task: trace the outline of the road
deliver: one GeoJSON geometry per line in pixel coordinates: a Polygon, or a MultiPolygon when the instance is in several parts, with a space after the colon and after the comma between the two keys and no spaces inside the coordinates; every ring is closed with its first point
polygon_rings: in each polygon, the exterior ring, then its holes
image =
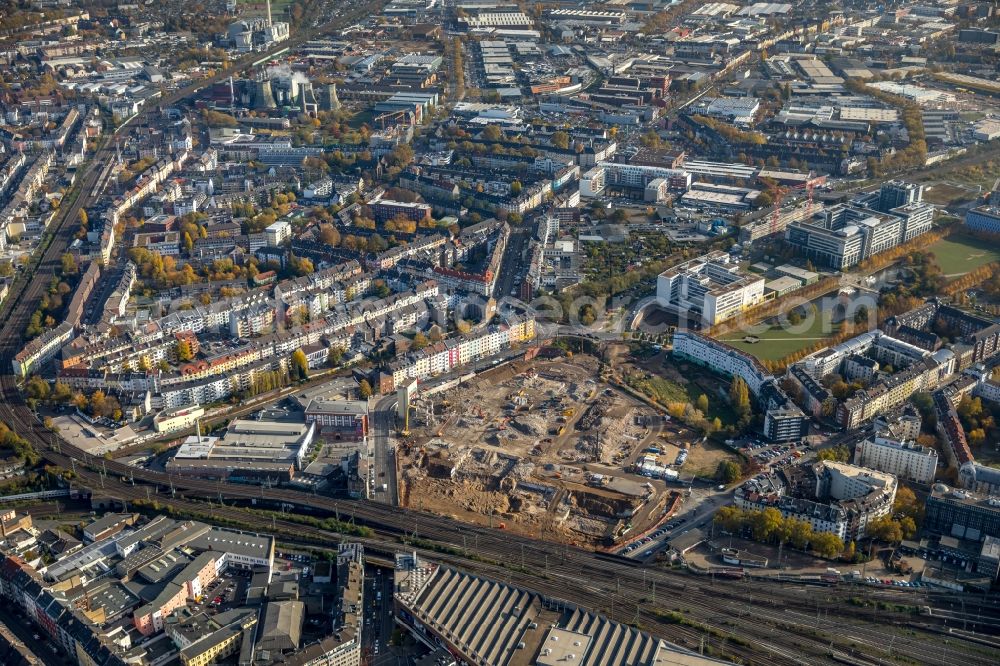
{"type": "MultiPolygon", "coordinates": [[[[821,594],[805,595],[775,584],[752,591],[743,582],[713,581],[670,571],[601,560],[592,552],[517,536],[504,531],[466,525],[452,519],[378,503],[337,500],[293,490],[225,485],[226,501],[262,501],[341,517],[372,528],[374,535],[353,537],[373,549],[385,551],[416,550],[435,559],[604,612],[619,620],[640,623],[653,633],[695,649],[705,640],[709,647],[750,664],[832,664],[829,645],[882,660],[887,632],[900,635],[892,651],[910,663],[972,666],[996,664],[997,654],[956,636],[941,642],[883,611],[857,623],[863,614],[846,602],[852,590],[826,590],[821,594]],[[825,618],[822,630],[796,621],[777,621],[768,618],[792,611],[819,615],[821,596],[825,618]],[[683,624],[663,618],[661,611],[678,606],[690,621],[683,624]],[[420,543],[405,540],[419,522],[420,543]],[[475,541],[475,552],[464,551],[462,536],[475,541]]],[[[20,334],[63,250],[57,246],[72,234],[73,209],[68,209],[56,227],[53,242],[44,253],[35,280],[19,286],[2,310],[0,340],[4,374],[0,379],[0,418],[28,440],[50,464],[77,471],[79,483],[134,507],[152,497],[162,506],[197,516],[210,516],[281,536],[283,540],[326,548],[341,535],[300,523],[292,516],[279,520],[230,506],[207,506],[196,499],[221,495],[221,483],[169,477],[159,472],[132,468],[116,461],[101,461],[47,433],[24,403],[10,370],[10,358],[20,345],[20,334]]],[[[939,605],[955,597],[930,591],[879,590],[870,594],[888,603],[939,605]]],[[[962,595],[967,606],[996,621],[1000,621],[1000,600],[962,595]]],[[[107,160],[107,147],[81,177],[84,185],[96,183],[107,160]]],[[[944,621],[920,617],[926,623],[939,626],[944,621]]],[[[494,361],[479,363],[484,370],[494,361]]]]}
{"type": "Polygon", "coordinates": [[[505,296],[519,296],[520,283],[518,279],[525,264],[524,253],[531,235],[529,230],[521,227],[512,230],[505,249],[501,262],[499,274],[494,292],[494,296],[498,298],[505,296]]]}
{"type": "Polygon", "coordinates": [[[371,431],[373,440],[374,500],[393,506],[399,505],[395,447],[392,435],[395,429],[397,397],[393,394],[383,397],[377,401],[371,415],[371,431]],[[387,487],[385,491],[380,490],[383,484],[387,487]]]}

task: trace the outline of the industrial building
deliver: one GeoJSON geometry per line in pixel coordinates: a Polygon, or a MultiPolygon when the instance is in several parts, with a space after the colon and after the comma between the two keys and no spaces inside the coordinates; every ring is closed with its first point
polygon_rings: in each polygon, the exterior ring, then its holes
{"type": "Polygon", "coordinates": [[[165,465],[168,472],[198,477],[238,482],[274,485],[290,481],[297,470],[302,470],[305,457],[312,445],[315,432],[315,424],[291,423],[272,421],[236,420],[230,424],[225,434],[218,438],[199,435],[189,437],[165,465]]]}
{"type": "Polygon", "coordinates": [[[394,576],[394,604],[397,622],[417,640],[434,650],[443,648],[467,663],[482,666],[505,666],[515,664],[601,666],[654,666],[662,664],[708,665],[727,663],[688,651],[630,626],[618,623],[584,609],[546,598],[537,593],[424,560],[414,553],[397,555],[394,576]]]}
{"type": "Polygon", "coordinates": [[[986,537],[1000,538],[1000,498],[973,494],[967,491],[950,488],[943,484],[935,484],[926,502],[926,509],[923,528],[930,532],[973,541],[984,541],[986,537]]]}

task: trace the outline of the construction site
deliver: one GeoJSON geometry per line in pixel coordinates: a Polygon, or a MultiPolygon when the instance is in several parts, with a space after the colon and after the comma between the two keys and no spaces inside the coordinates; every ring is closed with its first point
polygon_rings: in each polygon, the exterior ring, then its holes
{"type": "Polygon", "coordinates": [[[582,545],[611,545],[624,534],[647,529],[676,512],[684,480],[682,452],[698,439],[693,433],[689,438],[647,404],[599,379],[599,360],[586,354],[556,361],[539,359],[512,363],[483,373],[463,384],[432,395],[423,394],[411,407],[408,436],[399,442],[400,504],[536,537],[582,545]]]}

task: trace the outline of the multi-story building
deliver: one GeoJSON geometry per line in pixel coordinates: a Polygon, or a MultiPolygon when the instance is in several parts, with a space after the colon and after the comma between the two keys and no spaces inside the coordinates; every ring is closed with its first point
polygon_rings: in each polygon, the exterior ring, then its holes
{"type": "Polygon", "coordinates": [[[884,213],[888,213],[897,208],[922,201],[923,189],[922,185],[897,180],[893,180],[882,184],[879,192],[876,209],[884,213]]]}
{"type": "Polygon", "coordinates": [[[376,222],[381,223],[400,217],[417,222],[430,219],[432,207],[428,204],[424,203],[394,201],[386,199],[380,199],[367,204],[376,222]]]}
{"type": "Polygon", "coordinates": [[[926,501],[923,529],[937,534],[975,541],[982,541],[987,537],[1000,537],[1000,498],[973,494],[967,491],[952,489],[942,484],[936,484],[926,501]]]}
{"type": "Polygon", "coordinates": [[[878,436],[864,440],[856,445],[853,464],[893,474],[899,478],[920,483],[930,483],[934,479],[938,462],[938,455],[934,449],[923,447],[917,444],[878,436]]]}
{"type": "Polygon", "coordinates": [[[761,408],[765,412],[764,435],[773,441],[792,441],[802,437],[808,433],[808,418],[789,398],[777,383],[772,375],[766,371],[757,359],[752,356],[723,343],[693,332],[681,330],[675,333],[673,341],[673,353],[675,357],[693,362],[730,377],[738,376],[746,382],[750,390],[757,398],[761,408]]]}
{"type": "Polygon", "coordinates": [[[808,220],[790,223],[786,230],[785,240],[804,256],[820,264],[838,270],[849,268],[874,255],[892,248],[899,244],[902,232],[902,225],[899,218],[848,206],[834,206],[808,220]]]}
{"type": "Polygon", "coordinates": [[[965,224],[970,230],[987,233],[1000,233],[1000,207],[992,206],[983,206],[969,210],[966,215],[965,224]]]}
{"type": "Polygon", "coordinates": [[[20,377],[25,377],[35,369],[54,357],[60,350],[72,337],[74,333],[74,327],[69,322],[62,322],[54,328],[45,331],[36,338],[27,343],[23,349],[16,354],[12,361],[13,372],[20,377]]]}
{"type": "Polygon", "coordinates": [[[315,422],[321,433],[331,433],[348,434],[355,437],[362,438],[368,434],[369,412],[367,401],[355,400],[329,400],[318,398],[310,401],[305,410],[305,416],[306,422],[315,422]]]}
{"type": "Polygon", "coordinates": [[[764,301],[764,287],[765,281],[762,277],[742,271],[737,264],[731,262],[728,253],[716,251],[673,267],[660,274],[657,279],[657,300],[661,306],[685,315],[689,314],[697,317],[707,325],[713,325],[732,318],[764,301]]]}
{"type": "Polygon", "coordinates": [[[788,467],[779,475],[772,475],[762,479],[752,479],[738,488],[734,496],[736,506],[744,509],[759,510],[771,507],[780,511],[783,516],[797,518],[810,524],[815,531],[834,533],[846,542],[862,538],[869,523],[891,513],[898,482],[893,475],[843,463],[825,461],[809,466],[788,467]]]}
{"type": "Polygon", "coordinates": [[[884,184],[877,197],[873,195],[857,200],[858,205],[836,205],[814,215],[809,219],[792,222],[786,229],[785,240],[804,255],[817,262],[838,270],[851,267],[873,256],[902,244],[930,230],[932,226],[934,210],[932,205],[922,201],[922,186],[907,183],[893,182],[884,184]]]}
{"type": "Polygon", "coordinates": [[[267,245],[273,247],[282,247],[291,237],[291,224],[286,220],[278,220],[265,228],[264,232],[267,245]]]}
{"type": "Polygon", "coordinates": [[[755,395],[759,395],[763,385],[774,379],[755,357],[718,341],[690,331],[678,330],[673,337],[673,355],[710,368],[725,375],[741,377],[755,395]]]}

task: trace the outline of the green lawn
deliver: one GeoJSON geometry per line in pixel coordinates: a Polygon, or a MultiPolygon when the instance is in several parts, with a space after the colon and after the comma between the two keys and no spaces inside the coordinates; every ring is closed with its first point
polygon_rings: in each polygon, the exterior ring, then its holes
{"type": "Polygon", "coordinates": [[[732,346],[748,353],[762,360],[779,360],[790,354],[812,345],[836,334],[837,330],[826,330],[822,316],[817,315],[807,330],[800,331],[797,326],[795,331],[785,330],[781,327],[773,327],[764,333],[754,333],[760,338],[759,342],[752,343],[743,341],[744,334],[731,334],[721,340],[732,346]]]}
{"type": "Polygon", "coordinates": [[[943,273],[947,276],[956,276],[963,275],[989,263],[1000,260],[1000,248],[995,245],[988,244],[981,240],[968,236],[954,234],[929,247],[928,251],[933,253],[943,273]]]}

